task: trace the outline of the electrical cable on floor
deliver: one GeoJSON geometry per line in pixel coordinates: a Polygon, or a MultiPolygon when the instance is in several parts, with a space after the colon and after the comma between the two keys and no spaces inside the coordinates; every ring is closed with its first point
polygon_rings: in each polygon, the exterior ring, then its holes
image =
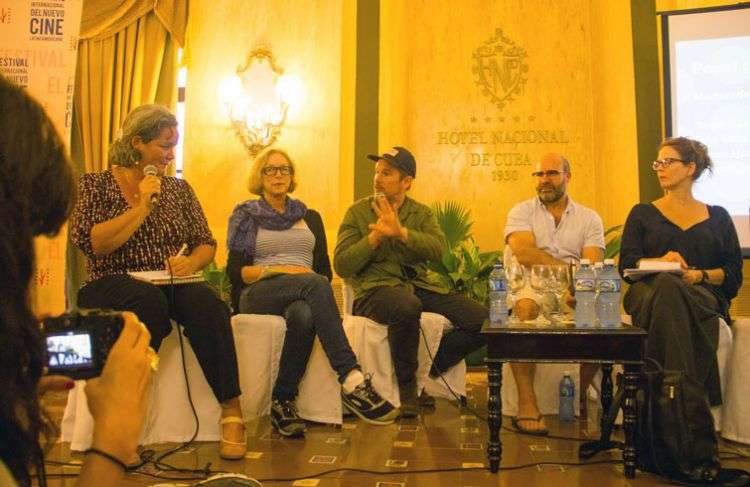
{"type": "MultiPolygon", "coordinates": [[[[177,328],[179,341],[182,366],[188,400],[195,422],[195,428],[192,437],[187,441],[176,447],[161,454],[152,461],[153,455],[147,458],[139,465],[133,468],[134,471],[149,463],[153,463],[154,466],[162,470],[174,470],[173,466],[166,464],[162,464],[162,461],[169,456],[187,447],[194,442],[197,437],[200,426],[200,422],[192,397],[186,365],[185,353],[183,337],[179,322],[177,328]]],[[[173,271],[168,258],[166,261],[170,277],[170,299],[169,306],[172,311],[175,306],[175,288],[173,271]]],[[[145,453],[149,453],[152,451],[146,450],[141,453],[142,459],[145,453]]]]}
{"type": "MultiPolygon", "coordinates": [[[[488,424],[488,418],[483,416],[467,404],[464,404],[464,400],[453,390],[445,378],[442,372],[438,371],[438,375],[448,390],[458,402],[458,406],[453,405],[460,410],[465,409],[484,422],[488,424]]],[[[585,438],[569,437],[553,435],[543,435],[544,438],[570,441],[585,442],[592,440],[589,438],[585,438]]],[[[426,335],[420,323],[420,330],[425,347],[431,362],[434,363],[434,357],[427,342],[426,335]]],[[[501,420],[501,429],[513,433],[528,436],[540,437],[540,435],[524,432],[502,425],[502,417],[501,420]]]]}
{"type": "MultiPolygon", "coordinates": [[[[183,340],[178,324],[178,329],[183,368],[189,401],[196,423],[196,428],[191,439],[178,447],[166,451],[153,460],[155,450],[145,450],[140,454],[142,461],[137,467],[129,468],[126,474],[131,475],[141,475],[162,480],[188,481],[193,480],[202,480],[218,473],[227,473],[223,470],[210,470],[211,462],[207,463],[204,469],[179,468],[163,462],[163,459],[190,445],[196,439],[199,428],[199,420],[192,399],[185,362],[183,340]],[[181,473],[194,476],[170,476],[159,473],[146,472],[139,469],[148,464],[152,464],[162,471],[179,474],[181,473]]],[[[397,470],[383,471],[344,467],[319,472],[298,477],[256,479],[260,482],[292,482],[312,478],[321,478],[327,475],[343,472],[362,473],[373,475],[392,475],[487,471],[487,467],[431,469],[415,470],[397,470]]],[[[621,459],[613,459],[588,462],[537,462],[512,466],[501,467],[499,471],[511,471],[534,467],[553,466],[582,467],[591,465],[623,463],[621,459]]],[[[448,390],[457,401],[459,410],[466,409],[483,422],[487,422],[487,418],[479,414],[475,409],[463,404],[463,398],[453,390],[441,372],[437,373],[448,390]]],[[[737,451],[719,451],[721,460],[748,460],[750,456],[737,451]]],[[[544,435],[543,439],[556,439],[582,442],[590,439],[549,435],[544,435]]],[[[45,460],[46,465],[81,467],[78,463],[45,460]]],[[[79,473],[47,473],[48,478],[78,477],[79,473]]],[[[420,324],[420,330],[430,360],[434,363],[434,357],[427,342],[425,333],[420,324]]],[[[522,432],[502,426],[502,429],[518,435],[539,436],[522,432]]],[[[174,283],[172,282],[171,294],[172,304],[174,304],[174,283]]]]}

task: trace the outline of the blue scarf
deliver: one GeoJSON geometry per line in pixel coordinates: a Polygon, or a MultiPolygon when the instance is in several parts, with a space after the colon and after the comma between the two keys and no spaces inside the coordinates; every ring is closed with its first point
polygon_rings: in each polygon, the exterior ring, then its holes
{"type": "Polygon", "coordinates": [[[275,210],[262,197],[259,199],[249,200],[237,205],[229,219],[227,245],[230,251],[241,252],[246,259],[250,259],[254,256],[258,228],[270,230],[286,230],[290,228],[306,214],[307,208],[305,204],[298,200],[286,197],[285,210],[282,215],[275,210]]]}

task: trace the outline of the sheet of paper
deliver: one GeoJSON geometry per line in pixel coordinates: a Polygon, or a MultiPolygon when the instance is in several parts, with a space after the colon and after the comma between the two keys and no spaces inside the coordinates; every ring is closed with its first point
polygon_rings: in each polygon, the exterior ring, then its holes
{"type": "Polygon", "coordinates": [[[157,270],[155,271],[139,271],[129,272],[128,274],[135,279],[151,283],[157,285],[166,285],[172,283],[177,284],[181,284],[204,281],[202,273],[196,273],[186,276],[175,276],[171,279],[169,273],[165,270],[157,270]]]}

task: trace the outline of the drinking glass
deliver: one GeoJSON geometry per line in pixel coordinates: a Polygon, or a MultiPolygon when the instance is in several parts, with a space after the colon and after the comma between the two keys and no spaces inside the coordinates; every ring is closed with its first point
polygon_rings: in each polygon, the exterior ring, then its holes
{"type": "MultiPolygon", "coordinates": [[[[506,269],[506,275],[513,302],[515,303],[518,292],[522,290],[526,284],[526,276],[524,266],[513,260],[506,269]]],[[[510,318],[511,322],[519,322],[517,315],[514,312],[510,318]]]]}
{"type": "Polygon", "coordinates": [[[549,266],[551,276],[550,285],[551,289],[555,296],[555,310],[551,313],[557,320],[564,320],[563,306],[562,299],[565,293],[569,288],[571,281],[569,265],[562,264],[549,266]]]}
{"type": "Polygon", "coordinates": [[[530,282],[531,286],[539,295],[541,297],[540,302],[541,313],[548,319],[550,318],[550,313],[549,306],[547,306],[548,296],[552,290],[551,283],[553,279],[551,271],[551,266],[547,265],[537,264],[531,267],[530,282]]]}

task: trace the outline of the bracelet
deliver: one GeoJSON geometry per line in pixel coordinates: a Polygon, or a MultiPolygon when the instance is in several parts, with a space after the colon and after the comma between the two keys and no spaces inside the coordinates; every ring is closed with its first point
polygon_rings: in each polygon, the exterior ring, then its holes
{"type": "Polygon", "coordinates": [[[701,269],[702,280],[701,282],[709,283],[709,277],[708,273],[705,269],[701,269]]]}
{"type": "Polygon", "coordinates": [[[123,469],[123,471],[127,470],[127,466],[124,462],[112,455],[108,453],[98,449],[94,448],[90,448],[83,453],[87,455],[90,454],[95,454],[102,457],[107,459],[113,463],[117,465],[123,469]]]}

